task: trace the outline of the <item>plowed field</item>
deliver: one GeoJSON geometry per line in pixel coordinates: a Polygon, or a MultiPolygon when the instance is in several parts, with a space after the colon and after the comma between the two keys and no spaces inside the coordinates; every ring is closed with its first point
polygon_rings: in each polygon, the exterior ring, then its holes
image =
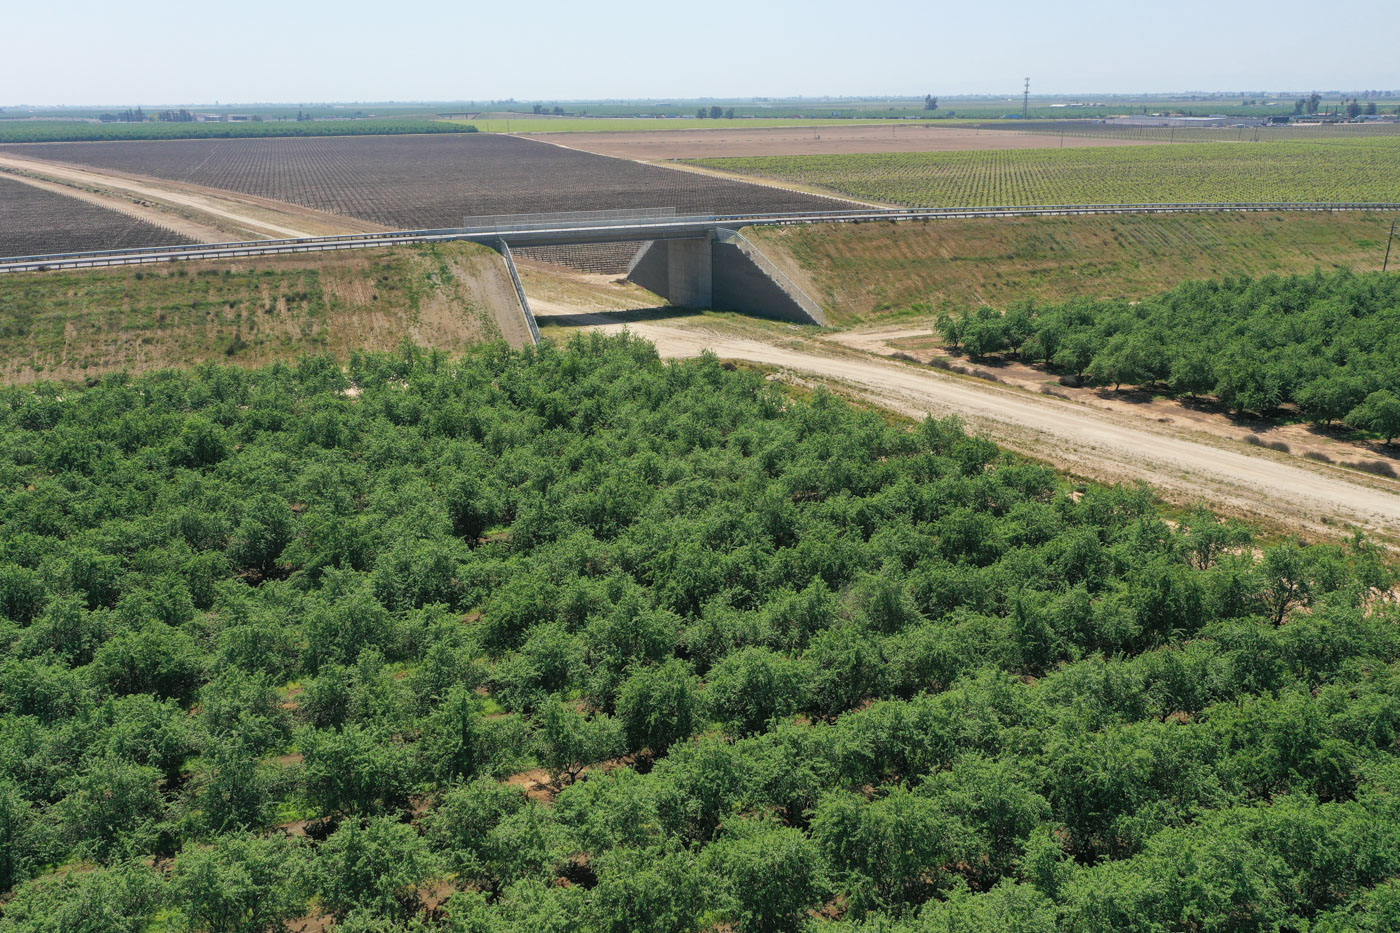
{"type": "Polygon", "coordinates": [[[824,198],[690,172],[682,172],[576,151],[525,139],[482,134],[309,139],[205,140],[38,144],[0,148],[0,152],[212,187],[282,200],[402,229],[458,226],[470,215],[664,207],[695,213],[805,210],[834,203],[824,198]]]}
{"type": "Polygon", "coordinates": [[[128,248],[194,242],[169,230],[114,211],[0,176],[0,256],[30,255],[43,253],[128,248]]]}

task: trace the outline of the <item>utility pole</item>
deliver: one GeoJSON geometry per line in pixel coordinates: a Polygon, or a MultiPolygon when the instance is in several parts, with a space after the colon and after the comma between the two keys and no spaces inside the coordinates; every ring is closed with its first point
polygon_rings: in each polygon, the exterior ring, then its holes
{"type": "Polygon", "coordinates": [[[1023,120],[1028,117],[1028,103],[1030,78],[1026,76],[1025,81],[1023,101],[1023,120]]]}
{"type": "Polygon", "coordinates": [[[1388,270],[1388,261],[1391,254],[1391,249],[1395,235],[1397,223],[1400,223],[1400,217],[1395,220],[1393,220],[1389,235],[1385,257],[1383,264],[1383,273],[1388,270]]]}

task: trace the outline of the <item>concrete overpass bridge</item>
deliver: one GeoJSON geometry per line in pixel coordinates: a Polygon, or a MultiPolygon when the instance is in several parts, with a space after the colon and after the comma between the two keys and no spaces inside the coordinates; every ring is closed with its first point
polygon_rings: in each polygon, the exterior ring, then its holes
{"type": "Polygon", "coordinates": [[[511,254],[511,248],[634,242],[639,245],[628,270],[628,277],[680,307],[705,308],[715,307],[806,323],[825,323],[824,311],[740,232],[742,227],[827,223],[856,223],[975,218],[1125,214],[1286,211],[1291,212],[1400,211],[1400,202],[1297,203],[1293,202],[1212,203],[1087,204],[927,209],[864,209],[772,214],[680,215],[668,208],[466,218],[462,227],[454,228],[70,253],[0,258],[0,273],[88,268],[205,259],[225,259],[453,241],[477,242],[497,250],[506,260],[533,333],[538,336],[511,254]]]}

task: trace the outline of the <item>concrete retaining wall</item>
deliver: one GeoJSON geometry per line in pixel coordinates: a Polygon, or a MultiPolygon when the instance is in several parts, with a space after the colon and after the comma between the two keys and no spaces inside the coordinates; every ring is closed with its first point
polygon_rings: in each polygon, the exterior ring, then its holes
{"type": "Polygon", "coordinates": [[[503,239],[496,242],[496,247],[503,259],[508,271],[519,302],[520,309],[529,331],[532,343],[538,344],[541,338],[536,320],[530,308],[527,296],[525,291],[508,244],[503,239]]]}
{"type": "Polygon", "coordinates": [[[741,312],[757,316],[806,324],[824,324],[824,311],[761,253],[756,246],[735,231],[722,230],[715,239],[677,239],[652,241],[638,256],[628,274],[630,280],[664,297],[676,306],[741,312]]]}

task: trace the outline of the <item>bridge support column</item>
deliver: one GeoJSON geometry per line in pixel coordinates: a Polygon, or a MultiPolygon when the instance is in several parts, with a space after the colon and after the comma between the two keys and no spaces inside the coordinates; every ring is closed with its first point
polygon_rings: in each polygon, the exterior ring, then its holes
{"type": "Polygon", "coordinates": [[[707,309],[712,307],[713,297],[712,254],[710,238],[700,239],[676,239],[668,241],[667,256],[667,273],[668,285],[666,297],[676,307],[691,309],[707,309]]]}

